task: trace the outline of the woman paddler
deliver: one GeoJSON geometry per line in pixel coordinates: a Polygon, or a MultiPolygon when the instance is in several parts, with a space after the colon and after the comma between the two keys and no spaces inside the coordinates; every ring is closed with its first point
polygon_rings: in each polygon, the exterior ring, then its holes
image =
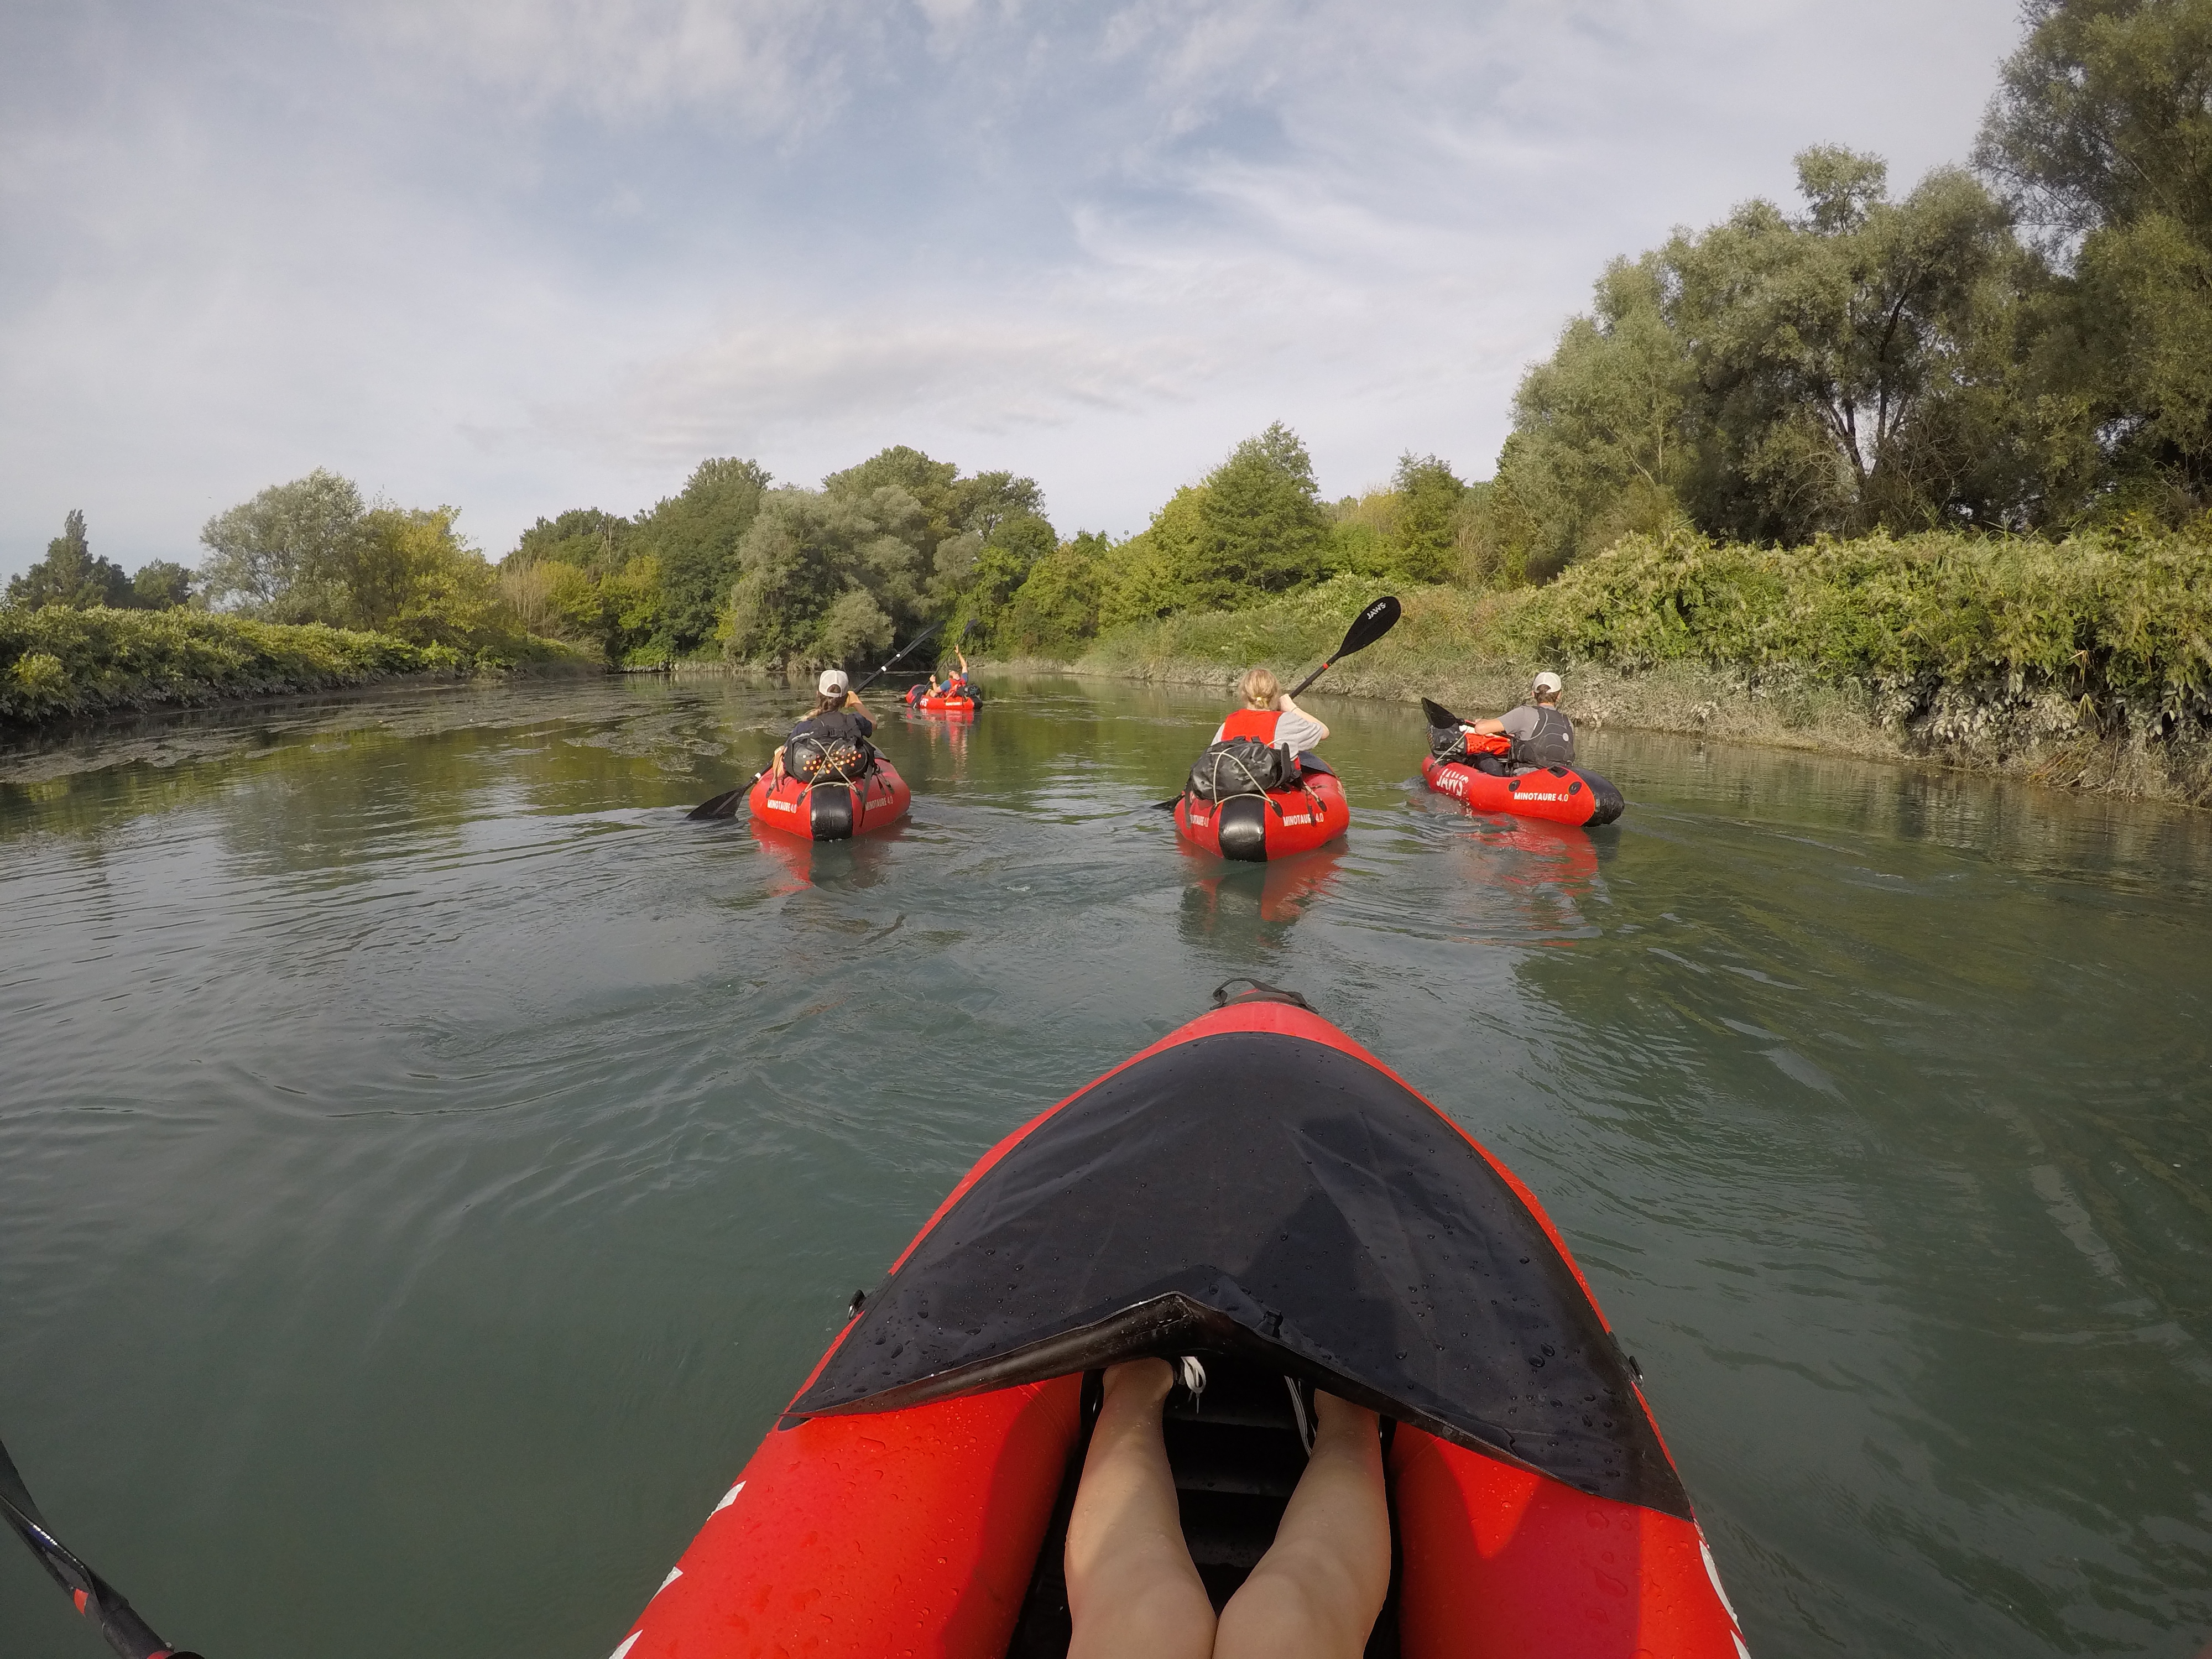
{"type": "Polygon", "coordinates": [[[1232,713],[1218,728],[1213,741],[1218,743],[1235,738],[1250,738],[1287,750],[1294,763],[1300,752],[1310,750],[1330,735],[1326,725],[1301,709],[1280,687],[1276,677],[1265,667],[1254,667],[1243,675],[1238,684],[1246,706],[1232,713]]]}
{"type": "Polygon", "coordinates": [[[866,753],[866,740],[873,733],[874,723],[860,700],[850,691],[848,678],[842,669],[825,669],[817,681],[817,696],[813,708],[792,730],[784,744],[778,746],[771,763],[772,776],[780,779],[786,775],[786,753],[793,744],[808,738],[827,745],[848,742],[858,752],[866,753]]]}

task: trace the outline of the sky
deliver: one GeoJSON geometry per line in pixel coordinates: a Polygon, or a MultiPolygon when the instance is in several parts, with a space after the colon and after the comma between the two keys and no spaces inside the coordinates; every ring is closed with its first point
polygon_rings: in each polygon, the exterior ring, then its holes
{"type": "Polygon", "coordinates": [[[583,505],[633,513],[675,491],[702,458],[738,454],[801,485],[893,444],[1036,477],[1060,532],[1135,532],[1167,495],[1275,419],[1303,436],[1329,498],[1384,483],[1401,453],[1437,453],[1470,479],[1491,475],[1521,373],[1546,354],[1604,265],[1758,196],[1790,199],[1796,150],[1832,142],[1886,156],[1894,187],[1966,157],[2020,17],[2006,0],[11,0],[0,16],[0,575],[26,568],[81,507],[94,551],[131,568],[155,556],[196,563],[200,525],[264,487],[326,466],[399,506],[457,505],[463,532],[496,558],[534,519],[583,505]]]}

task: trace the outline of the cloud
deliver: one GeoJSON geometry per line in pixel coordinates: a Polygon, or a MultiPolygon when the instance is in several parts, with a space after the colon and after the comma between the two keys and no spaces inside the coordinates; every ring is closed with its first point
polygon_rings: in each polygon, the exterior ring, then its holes
{"type": "Polygon", "coordinates": [[[0,572],[27,563],[71,506],[87,509],[100,550],[128,560],[187,554],[200,520],[273,481],[326,465],[400,500],[455,501],[495,550],[541,512],[650,502],[706,453],[751,453],[787,478],[813,477],[895,441],[1036,474],[1067,522],[1125,531],[1248,432],[1282,417],[1305,434],[1330,493],[1360,488],[1409,447],[1486,473],[1522,365],[1544,352],[1605,261],[1789,185],[1791,152],[1830,139],[1888,154],[1899,185],[1963,152],[2016,23],[2012,0],[1866,0],[1846,31],[1814,0],[1133,0],[1102,5],[1058,0],[496,0],[195,9],[189,15],[110,0],[26,0],[0,21],[0,572]]]}

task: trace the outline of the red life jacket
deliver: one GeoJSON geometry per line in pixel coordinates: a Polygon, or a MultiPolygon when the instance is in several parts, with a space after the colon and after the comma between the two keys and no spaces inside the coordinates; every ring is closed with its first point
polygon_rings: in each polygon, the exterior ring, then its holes
{"type": "Polygon", "coordinates": [[[1220,740],[1249,738],[1273,744],[1281,716],[1280,710],[1261,710],[1243,708],[1232,713],[1222,724],[1220,740]]]}

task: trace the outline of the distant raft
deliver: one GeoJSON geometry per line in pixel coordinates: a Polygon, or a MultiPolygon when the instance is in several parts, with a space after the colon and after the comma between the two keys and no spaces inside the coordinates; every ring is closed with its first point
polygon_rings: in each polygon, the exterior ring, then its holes
{"type": "Polygon", "coordinates": [[[1563,765],[1528,768],[1498,775],[1466,761],[1449,760],[1431,754],[1423,763],[1423,775],[1430,788],[1462,801],[1472,811],[1508,813],[1581,826],[1603,825],[1619,819],[1625,810],[1625,800],[1616,786],[1596,774],[1563,765]]]}
{"type": "Polygon", "coordinates": [[[1199,848],[1231,860],[1263,862],[1313,850],[1344,835],[1349,827],[1350,811],[1340,782],[1319,758],[1309,752],[1299,756],[1299,779],[1286,788],[1224,795],[1219,799],[1203,799],[1188,789],[1174,805],[1175,821],[1179,835],[1199,848]]]}
{"type": "Polygon", "coordinates": [[[843,840],[888,829],[905,817],[910,806],[911,789],[889,761],[878,756],[872,766],[855,778],[809,781],[787,774],[776,778],[764,772],[753,784],[746,797],[753,822],[763,829],[816,842],[843,840]]]}
{"type": "Polygon", "coordinates": [[[903,700],[908,708],[920,712],[973,718],[980,708],[980,698],[972,691],[952,695],[929,695],[925,687],[919,685],[909,689],[903,700]]]}

